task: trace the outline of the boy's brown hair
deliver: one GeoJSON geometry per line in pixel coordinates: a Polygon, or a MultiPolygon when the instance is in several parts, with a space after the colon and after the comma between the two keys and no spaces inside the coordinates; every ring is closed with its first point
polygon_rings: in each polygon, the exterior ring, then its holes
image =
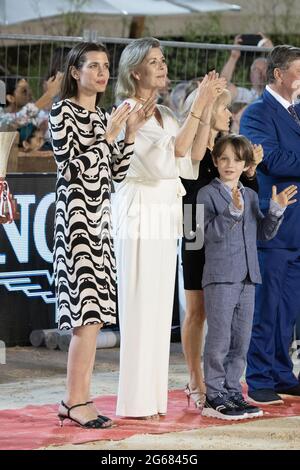
{"type": "Polygon", "coordinates": [[[233,149],[235,154],[240,161],[245,161],[245,167],[255,164],[252,145],[249,140],[245,137],[241,135],[235,134],[229,134],[219,138],[215,144],[212,153],[212,157],[216,160],[222,155],[226,148],[229,144],[233,149]]]}

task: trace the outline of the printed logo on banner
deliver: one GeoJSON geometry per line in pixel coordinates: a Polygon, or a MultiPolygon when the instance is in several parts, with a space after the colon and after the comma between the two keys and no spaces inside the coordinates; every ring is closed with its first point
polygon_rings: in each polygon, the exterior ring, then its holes
{"type": "MultiPolygon", "coordinates": [[[[37,255],[45,266],[45,262],[52,267],[53,257],[52,252],[47,243],[46,222],[49,208],[55,201],[55,193],[52,192],[45,195],[39,202],[36,207],[33,218],[34,219],[30,219],[30,208],[36,204],[36,195],[32,194],[15,195],[17,202],[20,207],[20,221],[2,225],[4,231],[17,263],[23,265],[26,264],[30,266],[28,270],[20,270],[12,269],[10,272],[7,268],[12,264],[8,260],[9,249],[4,253],[0,253],[0,270],[2,265],[6,268],[4,272],[0,272],[0,285],[2,285],[10,292],[22,292],[29,298],[40,298],[44,303],[48,304],[55,303],[55,297],[53,285],[53,277],[52,270],[42,269],[35,270],[29,269],[37,264],[35,260],[33,263],[32,243],[34,245],[37,255]]],[[[17,264],[13,263],[15,269],[17,264]]]]}
{"type": "MultiPolygon", "coordinates": [[[[14,195],[20,208],[20,220],[19,229],[15,221],[9,224],[5,224],[2,226],[19,263],[29,263],[29,255],[30,237],[33,237],[35,247],[40,257],[45,261],[52,264],[53,258],[52,252],[48,247],[46,235],[46,220],[49,208],[55,201],[55,193],[50,193],[43,197],[37,206],[33,220],[33,229],[31,232],[30,215],[30,206],[36,204],[36,196],[31,194],[21,195],[14,195]]],[[[0,253],[0,264],[6,264],[6,255],[0,253]]]]}
{"type": "Polygon", "coordinates": [[[0,273],[0,285],[4,285],[8,291],[21,291],[28,297],[37,297],[41,298],[46,304],[55,303],[55,296],[53,290],[45,290],[40,284],[36,282],[37,276],[39,279],[44,278],[49,286],[52,286],[53,282],[53,275],[50,274],[49,271],[41,270],[31,271],[9,272],[0,273]]]}
{"type": "Polygon", "coordinates": [[[56,173],[42,174],[23,173],[23,174],[7,174],[8,182],[18,204],[19,219],[7,224],[0,225],[0,281],[1,303],[3,307],[0,311],[0,339],[5,342],[6,347],[18,345],[27,345],[30,340],[29,336],[31,331],[37,329],[55,328],[58,316],[55,293],[53,270],[53,242],[54,230],[56,173]],[[6,326],[9,318],[9,324],[17,327],[11,327],[6,326]]]}

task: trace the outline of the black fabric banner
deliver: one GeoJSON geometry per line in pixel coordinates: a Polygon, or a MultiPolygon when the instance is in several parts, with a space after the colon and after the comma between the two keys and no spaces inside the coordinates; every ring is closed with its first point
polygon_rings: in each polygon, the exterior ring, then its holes
{"type": "Polygon", "coordinates": [[[0,340],[5,342],[5,346],[28,345],[30,332],[34,329],[45,329],[55,327],[55,302],[52,260],[53,230],[56,174],[25,173],[27,174],[10,174],[7,178],[11,191],[17,200],[20,213],[20,220],[0,226],[0,340]]]}

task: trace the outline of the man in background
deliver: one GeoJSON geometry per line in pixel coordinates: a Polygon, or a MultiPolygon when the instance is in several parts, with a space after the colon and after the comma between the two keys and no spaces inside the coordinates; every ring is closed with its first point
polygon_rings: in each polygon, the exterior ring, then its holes
{"type": "MultiPolygon", "coordinates": [[[[256,301],[252,335],[248,356],[248,364],[246,376],[250,396],[256,403],[269,404],[282,403],[281,395],[300,396],[300,386],[298,380],[293,373],[293,364],[289,355],[289,348],[292,341],[296,319],[300,311],[300,200],[286,210],[284,223],[280,228],[276,237],[266,245],[263,241],[259,243],[259,258],[263,283],[256,289],[256,301]]],[[[272,186],[276,185],[279,192],[287,185],[298,185],[298,194],[300,189],[300,105],[293,105],[300,83],[300,48],[283,45],[273,48],[267,59],[267,85],[261,98],[247,107],[242,116],[240,132],[256,144],[262,144],[264,151],[264,158],[258,169],[259,198],[262,211],[266,211],[272,191],[272,186]]]]}

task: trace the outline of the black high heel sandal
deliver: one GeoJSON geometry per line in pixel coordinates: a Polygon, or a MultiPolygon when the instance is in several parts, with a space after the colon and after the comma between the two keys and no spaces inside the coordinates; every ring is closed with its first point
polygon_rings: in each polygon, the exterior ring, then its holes
{"type": "Polygon", "coordinates": [[[107,420],[104,420],[102,416],[98,416],[96,419],[90,420],[83,424],[78,421],[70,416],[70,411],[78,407],[85,406],[89,403],[85,403],[77,404],[70,407],[66,405],[63,401],[61,401],[61,405],[67,410],[67,415],[64,415],[60,413],[59,412],[58,417],[60,421],[60,426],[62,427],[63,426],[63,422],[65,419],[69,419],[69,420],[74,422],[80,426],[84,428],[91,429],[98,429],[102,428],[103,429],[111,427],[111,425],[107,425],[107,420]]]}
{"type": "MultiPolygon", "coordinates": [[[[103,420],[103,422],[111,422],[109,427],[112,426],[113,423],[111,419],[108,417],[104,415],[97,415],[98,417],[99,418],[103,420]]],[[[93,400],[86,402],[86,405],[95,403],[93,401],[93,400]]]]}

